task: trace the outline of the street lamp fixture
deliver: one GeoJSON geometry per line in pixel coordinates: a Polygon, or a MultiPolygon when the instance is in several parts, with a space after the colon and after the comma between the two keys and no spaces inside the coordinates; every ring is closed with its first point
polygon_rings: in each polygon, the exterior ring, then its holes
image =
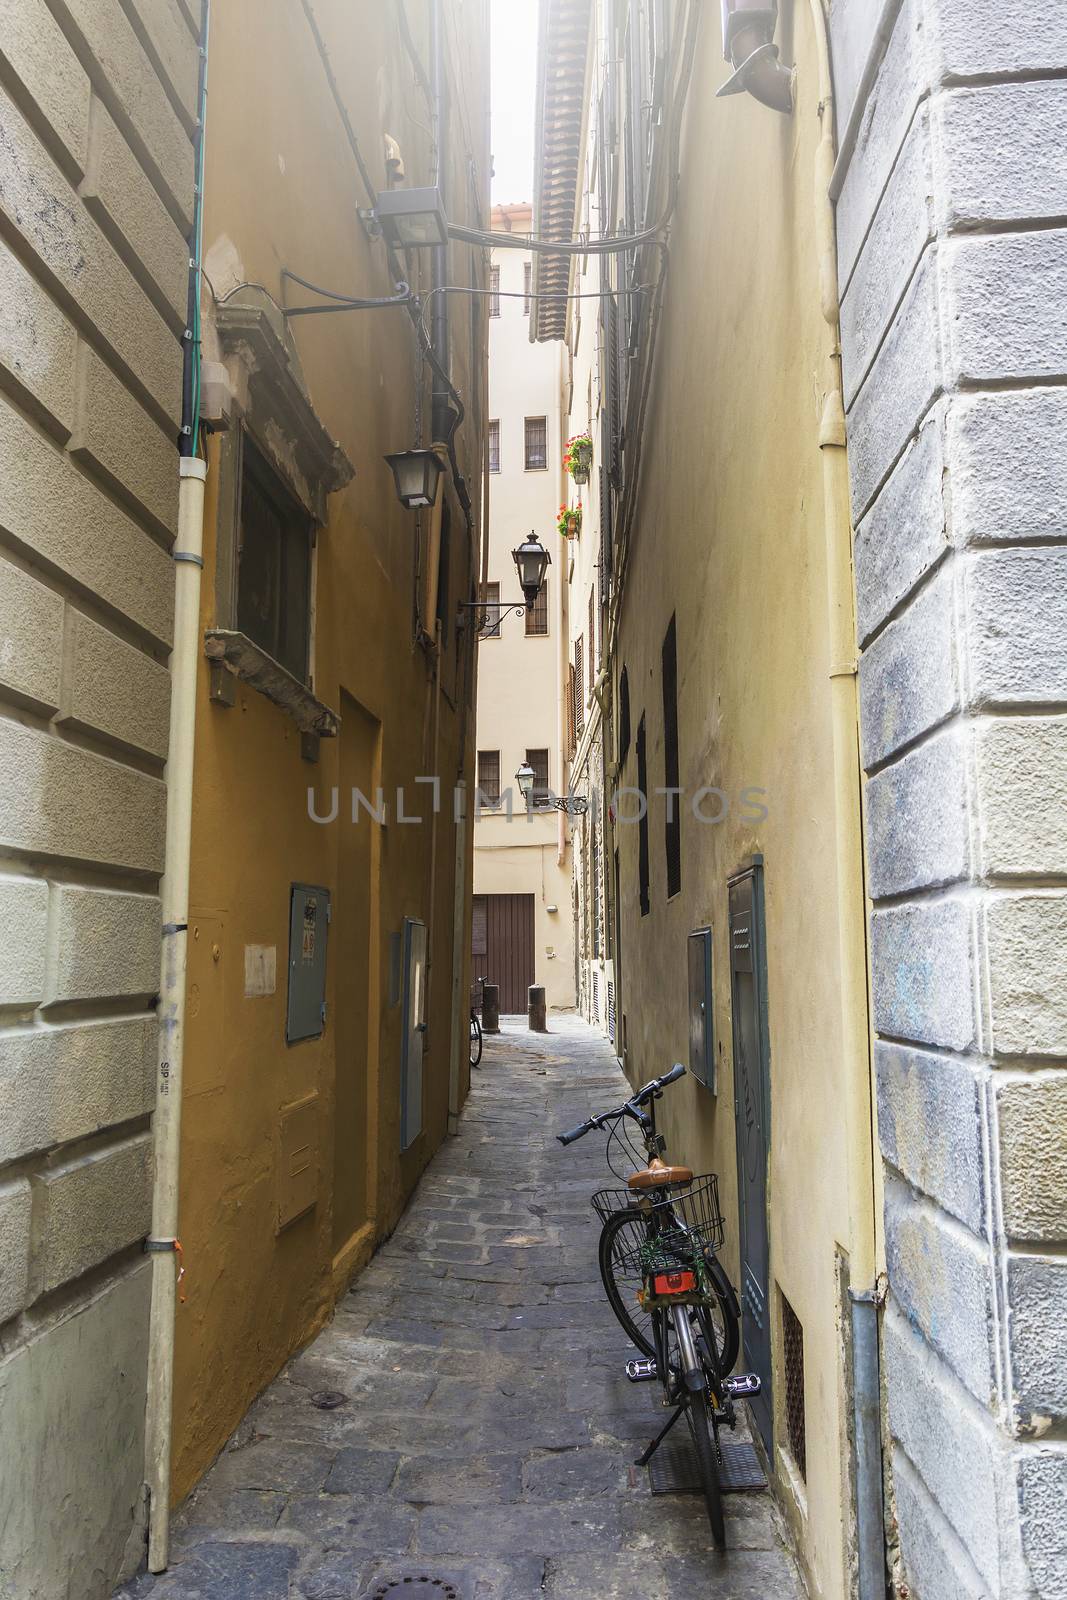
{"type": "Polygon", "coordinates": [[[386,241],[398,248],[422,248],[448,244],[448,226],[440,190],[435,187],[405,189],[400,188],[384,191],[377,195],[374,212],[386,241]]]}
{"type": "MultiPolygon", "coordinates": [[[[538,799],[539,808],[549,809],[553,808],[570,815],[585,815],[588,810],[588,801],[584,797],[574,796],[557,797],[550,794],[545,794],[538,799]]],[[[517,785],[527,807],[534,787],[535,775],[533,768],[524,761],[516,771],[515,777],[517,785]]]]}
{"type": "MultiPolygon", "coordinates": [[[[532,532],[512,553],[524,597],[523,603],[515,602],[502,606],[496,603],[492,605],[494,637],[503,617],[513,611],[521,615],[533,606],[544,582],[547,568],[551,561],[550,554],[532,532]]],[[[488,612],[489,608],[484,601],[460,602],[460,612],[470,610],[488,612]]]]}
{"type": "Polygon", "coordinates": [[[435,503],[438,484],[443,465],[439,456],[433,449],[414,449],[403,452],[386,455],[385,459],[392,469],[398,500],[408,510],[432,507],[435,503]]]}
{"type": "Polygon", "coordinates": [[[549,553],[531,530],[529,537],[511,553],[515,563],[527,607],[532,607],[543,584],[551,558],[549,553]]]}

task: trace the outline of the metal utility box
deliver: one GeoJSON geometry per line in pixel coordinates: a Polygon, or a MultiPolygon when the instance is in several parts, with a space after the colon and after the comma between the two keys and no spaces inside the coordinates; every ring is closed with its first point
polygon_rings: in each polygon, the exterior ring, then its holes
{"type": "Polygon", "coordinates": [[[717,1091],[712,986],[712,931],[709,926],[690,932],[687,943],[688,967],[690,1072],[713,1093],[717,1091]]]}
{"type": "Polygon", "coordinates": [[[323,887],[293,883],[291,890],[289,941],[289,969],[286,1038],[287,1044],[322,1036],[325,1024],[325,992],[328,926],[330,919],[330,892],[323,887]]]}

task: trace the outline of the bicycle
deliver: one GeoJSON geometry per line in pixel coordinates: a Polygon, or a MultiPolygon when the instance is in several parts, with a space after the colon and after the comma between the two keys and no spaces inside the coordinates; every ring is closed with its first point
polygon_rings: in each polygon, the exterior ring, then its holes
{"type": "Polygon", "coordinates": [[[608,1128],[608,1165],[616,1177],[623,1178],[612,1162],[613,1153],[637,1165],[626,1177],[624,1189],[601,1189],[591,1199],[602,1225],[597,1257],[608,1301],[631,1341],[644,1355],[625,1364],[631,1382],[660,1381],[672,1415],[634,1464],[646,1465],[682,1415],[686,1416],[695,1449],[715,1547],[725,1549],[725,1525],[719,1479],[720,1462],[719,1429],[736,1425],[735,1399],[760,1393],[760,1379],[754,1374],[730,1376],[740,1350],[740,1312],[734,1288],[716,1255],[725,1237],[715,1174],[695,1176],[689,1168],[665,1163],[666,1141],[656,1130],[655,1105],[666,1087],[686,1074],[685,1066],[677,1063],[668,1073],[647,1083],[629,1100],[556,1136],[565,1147],[595,1129],[608,1128]],[[640,1148],[626,1126],[629,1120],[638,1125],[640,1148]]]}

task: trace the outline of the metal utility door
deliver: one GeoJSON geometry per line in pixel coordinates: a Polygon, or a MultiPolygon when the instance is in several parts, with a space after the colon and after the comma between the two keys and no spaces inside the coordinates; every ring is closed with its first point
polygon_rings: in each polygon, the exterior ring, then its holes
{"type": "Polygon", "coordinates": [[[499,986],[499,1008],[501,1013],[525,1014],[528,1007],[528,988],[536,982],[534,955],[534,895],[475,895],[473,906],[472,931],[472,978],[475,983],[481,979],[499,986]]]}
{"type": "Polygon", "coordinates": [[[427,929],[425,924],[415,919],[405,919],[403,934],[403,1027],[401,1073],[401,1149],[406,1150],[423,1130],[423,1061],[426,1026],[426,979],[427,929]]]}
{"type": "Polygon", "coordinates": [[[286,1037],[288,1043],[321,1036],[325,1026],[325,998],[327,933],[330,916],[330,891],[321,887],[296,883],[291,886],[288,993],[286,1037]]]}
{"type": "Polygon", "coordinates": [[[762,1393],[752,1404],[752,1411],[769,1452],[771,1448],[772,1415],[767,1194],[770,1123],[770,1098],[762,867],[756,866],[730,882],[729,893],[732,1018],[743,1347],[746,1366],[762,1378],[762,1393]]]}

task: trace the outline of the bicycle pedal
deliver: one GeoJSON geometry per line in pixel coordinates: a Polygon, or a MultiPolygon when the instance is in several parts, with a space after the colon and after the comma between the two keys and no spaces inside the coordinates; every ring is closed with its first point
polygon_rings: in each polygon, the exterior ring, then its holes
{"type": "Polygon", "coordinates": [[[762,1382],[759,1376],[752,1373],[730,1376],[724,1380],[723,1387],[726,1394],[733,1398],[747,1398],[760,1394],[762,1387],[762,1382]]]}
{"type": "Polygon", "coordinates": [[[626,1362],[625,1369],[626,1375],[630,1381],[636,1383],[650,1381],[656,1379],[658,1375],[656,1361],[652,1359],[632,1359],[626,1362]]]}

